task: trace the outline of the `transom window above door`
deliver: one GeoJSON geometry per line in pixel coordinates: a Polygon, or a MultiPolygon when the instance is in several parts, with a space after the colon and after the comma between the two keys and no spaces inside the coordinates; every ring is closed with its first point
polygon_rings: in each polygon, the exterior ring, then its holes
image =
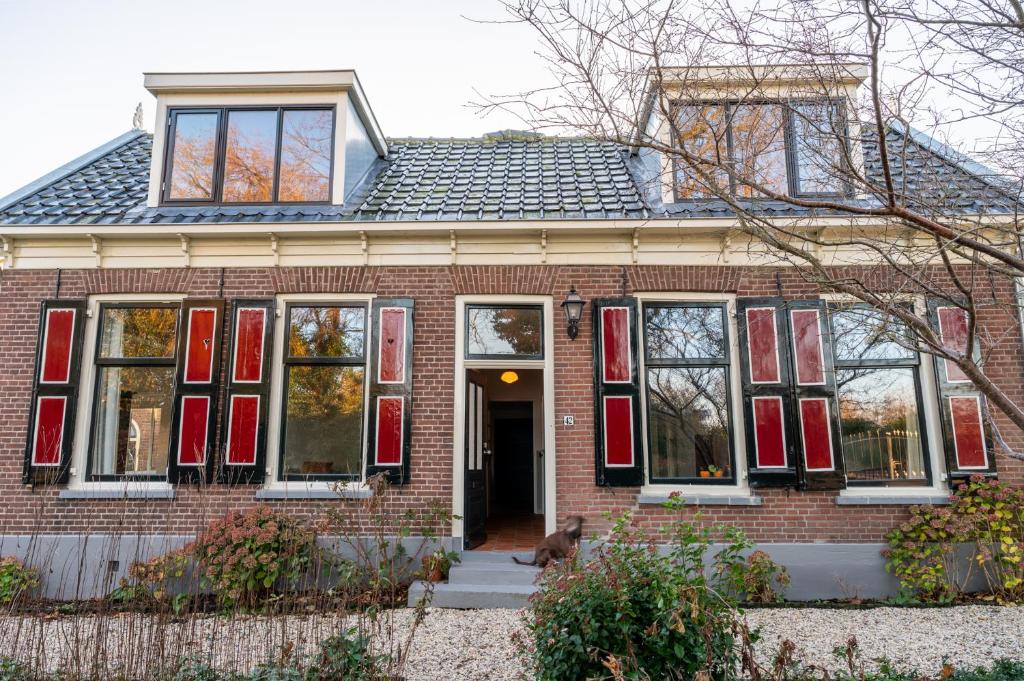
{"type": "Polygon", "coordinates": [[[541,306],[515,305],[469,305],[466,309],[466,359],[543,359],[543,312],[541,306]]]}
{"type": "Polygon", "coordinates": [[[234,108],[174,109],[170,112],[162,198],[165,203],[323,203],[331,200],[331,172],[333,161],[334,109],[326,107],[269,107],[265,108],[234,108]]]}

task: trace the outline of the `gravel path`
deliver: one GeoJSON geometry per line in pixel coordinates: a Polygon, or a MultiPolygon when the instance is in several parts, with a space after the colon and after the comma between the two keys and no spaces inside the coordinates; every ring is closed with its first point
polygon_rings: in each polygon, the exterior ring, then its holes
{"type": "MultiPolygon", "coordinates": [[[[332,614],[303,617],[196,617],[185,623],[158,622],[146,615],[128,614],[108,617],[0,617],[0,651],[27,659],[43,660],[49,669],[81,670],[91,650],[104,649],[112,666],[105,670],[147,668],[147,656],[161,647],[171,657],[188,654],[216,660],[226,667],[247,667],[277,655],[282,648],[293,648],[295,653],[314,649],[316,642],[352,623],[332,614]]],[[[956,608],[794,609],[757,609],[747,612],[748,623],[763,633],[757,652],[769,661],[784,638],[796,642],[802,661],[830,668],[838,666],[831,650],[844,644],[850,635],[857,636],[864,661],[885,657],[901,668],[935,672],[946,658],[957,666],[988,665],[999,657],[1024,658],[1024,608],[965,606],[956,608]]],[[[511,679],[522,678],[524,666],[518,657],[514,636],[522,631],[522,613],[508,610],[463,611],[430,608],[416,633],[405,670],[407,681],[511,679]]],[[[395,610],[393,624],[398,640],[404,641],[413,615],[412,610],[395,610]]]]}

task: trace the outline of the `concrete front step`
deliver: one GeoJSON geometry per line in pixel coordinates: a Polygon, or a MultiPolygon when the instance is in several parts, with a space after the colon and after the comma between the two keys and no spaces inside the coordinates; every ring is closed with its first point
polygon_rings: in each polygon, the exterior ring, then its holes
{"type": "MultiPolygon", "coordinates": [[[[510,585],[500,587],[480,585],[437,583],[434,587],[430,603],[431,607],[470,609],[499,608],[510,609],[520,609],[528,606],[528,599],[536,590],[536,586],[510,585]]],[[[417,581],[410,586],[409,595],[409,607],[415,606],[416,602],[423,596],[427,585],[423,582],[417,581]]]]}
{"type": "MultiPolygon", "coordinates": [[[[503,551],[467,551],[462,553],[460,562],[452,565],[447,583],[435,584],[430,604],[434,607],[461,608],[465,609],[480,608],[512,608],[517,609],[527,607],[529,596],[537,590],[535,582],[540,570],[534,567],[518,565],[512,561],[513,552],[503,551]]],[[[427,585],[417,581],[410,587],[409,605],[413,606],[424,593],[427,585]]],[[[515,555],[525,560],[531,556],[518,551],[515,555]]]]}

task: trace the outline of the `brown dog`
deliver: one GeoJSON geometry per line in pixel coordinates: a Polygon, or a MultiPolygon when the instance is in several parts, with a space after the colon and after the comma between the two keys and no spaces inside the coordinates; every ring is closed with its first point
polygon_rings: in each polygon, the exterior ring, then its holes
{"type": "Polygon", "coordinates": [[[513,555],[513,561],[521,565],[531,565],[544,568],[552,561],[559,561],[567,557],[575,549],[582,532],[583,517],[579,516],[569,516],[563,529],[549,535],[539,542],[535,550],[535,555],[533,560],[529,562],[522,561],[513,555]]]}

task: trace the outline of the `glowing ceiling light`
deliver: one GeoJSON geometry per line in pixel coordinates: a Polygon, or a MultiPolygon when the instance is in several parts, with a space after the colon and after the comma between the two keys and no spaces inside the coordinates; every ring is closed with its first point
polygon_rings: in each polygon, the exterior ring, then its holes
{"type": "Polygon", "coordinates": [[[500,375],[500,380],[508,384],[513,384],[519,380],[519,375],[514,371],[505,371],[500,375]]]}

